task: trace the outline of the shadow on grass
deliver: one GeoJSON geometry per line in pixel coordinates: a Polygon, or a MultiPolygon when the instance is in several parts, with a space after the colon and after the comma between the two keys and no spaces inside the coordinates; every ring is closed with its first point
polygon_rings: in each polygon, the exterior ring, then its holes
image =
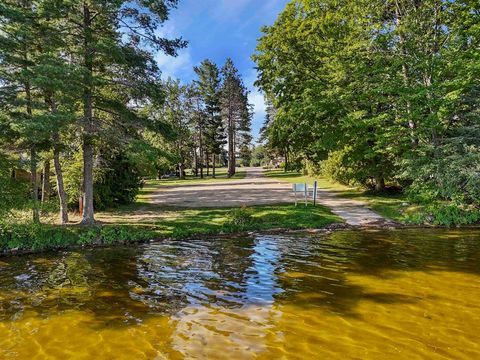
{"type": "Polygon", "coordinates": [[[167,226],[174,229],[172,233],[172,237],[182,237],[193,236],[197,234],[207,234],[230,233],[246,231],[277,229],[303,229],[322,228],[329,224],[341,221],[338,217],[334,215],[326,208],[319,206],[315,207],[296,207],[292,205],[279,205],[277,206],[255,206],[247,208],[251,216],[251,221],[246,224],[238,225],[232,222],[231,216],[232,208],[218,209],[204,209],[186,210],[178,214],[178,218],[171,219],[160,220],[154,224],[161,226],[167,226]]]}
{"type": "Polygon", "coordinates": [[[300,177],[305,176],[301,173],[297,172],[289,172],[271,171],[266,171],[264,174],[265,177],[274,178],[285,178],[300,177]]]}

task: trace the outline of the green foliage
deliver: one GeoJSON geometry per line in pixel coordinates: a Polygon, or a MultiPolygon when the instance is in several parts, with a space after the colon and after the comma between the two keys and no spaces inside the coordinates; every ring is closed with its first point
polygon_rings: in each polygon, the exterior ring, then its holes
{"type": "MultiPolygon", "coordinates": [[[[385,168],[378,167],[377,171],[372,173],[373,166],[365,163],[365,159],[358,158],[354,148],[350,146],[347,146],[342,149],[330,152],[327,159],[321,162],[321,174],[333,180],[345,185],[360,186],[371,189],[374,188],[375,182],[375,174],[381,173],[385,174],[385,168]]],[[[381,174],[380,177],[384,177],[381,174]]]]}
{"type": "Polygon", "coordinates": [[[466,204],[480,207],[480,148],[468,145],[466,139],[454,147],[446,145],[440,146],[434,149],[424,145],[417,150],[417,156],[413,158],[405,159],[403,163],[404,172],[398,177],[405,181],[411,181],[408,191],[409,196],[415,201],[422,203],[427,203],[439,199],[443,201],[450,201],[456,205],[466,204]]]}
{"type": "Polygon", "coordinates": [[[342,184],[349,185],[354,185],[358,178],[354,172],[353,168],[348,166],[346,159],[348,155],[349,149],[345,148],[343,149],[331,152],[326,160],[321,162],[321,174],[329,178],[342,184]]]}
{"type": "MultiPolygon", "coordinates": [[[[28,251],[37,251],[62,248],[74,246],[107,245],[138,242],[169,237],[180,239],[205,235],[223,234],[244,231],[279,229],[297,229],[320,228],[340,220],[327,209],[321,206],[309,207],[289,205],[271,205],[232,209],[226,208],[214,209],[210,208],[190,210],[179,210],[174,212],[172,218],[161,216],[157,222],[146,225],[141,225],[134,222],[128,223],[132,208],[125,213],[125,224],[120,225],[112,224],[100,226],[65,226],[41,224],[19,224],[0,222],[0,251],[8,251],[14,249],[28,251]]],[[[152,212],[160,212],[160,209],[152,205],[152,212]]]]}
{"type": "Polygon", "coordinates": [[[243,82],[242,78],[239,73],[232,60],[228,58],[221,71],[223,78],[223,82],[221,90],[221,103],[222,115],[224,119],[227,135],[229,176],[234,176],[236,169],[236,155],[237,151],[249,145],[252,139],[250,134],[252,117],[252,108],[248,98],[249,92],[243,82]]]}
{"type": "Polygon", "coordinates": [[[19,180],[13,180],[12,175],[13,165],[4,155],[0,153],[0,217],[5,215],[10,210],[13,208],[20,208],[25,205],[28,194],[28,185],[25,181],[19,180]]]}
{"type": "Polygon", "coordinates": [[[230,226],[244,227],[245,226],[250,225],[254,222],[254,218],[252,217],[253,213],[253,212],[250,208],[246,207],[239,207],[241,208],[231,210],[227,215],[227,219],[226,224],[230,226]]]}
{"type": "Polygon", "coordinates": [[[304,164],[321,163],[325,174],[345,184],[359,184],[383,191],[385,182],[398,183],[406,187],[412,196],[423,201],[448,201],[454,205],[480,207],[479,186],[480,119],[479,115],[480,35],[478,7],[474,1],[429,0],[420,2],[402,0],[391,2],[361,0],[325,1],[295,0],[288,4],[273,26],[264,28],[253,58],[259,69],[258,85],[266,94],[268,101],[267,119],[263,131],[266,145],[277,153],[288,158],[301,157],[304,164]]]}
{"type": "MultiPolygon", "coordinates": [[[[94,202],[97,209],[102,210],[107,208],[116,207],[134,202],[143,183],[140,171],[135,162],[136,158],[131,159],[128,155],[122,152],[117,152],[109,150],[99,157],[99,166],[95,167],[94,172],[94,202]]],[[[65,186],[71,208],[77,208],[79,198],[82,192],[82,177],[83,161],[80,153],[77,153],[71,160],[65,163],[65,186]]]]}
{"type": "Polygon", "coordinates": [[[116,225],[85,227],[71,226],[57,226],[42,224],[16,224],[0,223],[0,250],[12,250],[39,251],[49,249],[56,249],[74,246],[97,245],[110,245],[118,243],[135,242],[139,242],[154,239],[157,235],[147,228],[143,228],[134,226],[124,226],[116,225]]]}
{"type": "Polygon", "coordinates": [[[198,92],[202,99],[204,104],[205,124],[205,144],[206,150],[210,153],[220,155],[222,147],[226,142],[225,139],[225,131],[221,113],[221,82],[220,71],[216,64],[207,59],[194,69],[199,79],[195,81],[198,88],[198,92]]]}
{"type": "Polygon", "coordinates": [[[63,163],[65,190],[67,194],[68,199],[70,208],[77,208],[79,199],[82,193],[82,184],[83,162],[82,155],[80,152],[76,152],[70,159],[66,159],[63,163]]]}
{"type": "Polygon", "coordinates": [[[426,207],[421,212],[417,212],[413,214],[407,215],[406,220],[408,223],[419,224],[429,224],[442,226],[465,225],[477,224],[480,220],[480,209],[470,208],[461,205],[451,204],[437,203],[426,207]]]}
{"type": "Polygon", "coordinates": [[[269,157],[268,150],[262,145],[258,145],[253,148],[251,156],[250,166],[260,167],[261,166],[266,166],[269,162],[269,157]]]}
{"type": "Polygon", "coordinates": [[[94,185],[94,199],[95,207],[100,210],[116,206],[129,204],[133,202],[138,194],[139,190],[143,184],[139,171],[134,162],[125,154],[121,153],[105,154],[102,157],[102,167],[97,170],[94,185]]]}
{"type": "Polygon", "coordinates": [[[241,161],[241,165],[246,167],[250,166],[250,165],[252,161],[252,151],[250,147],[246,144],[245,144],[240,147],[239,155],[240,154],[241,161]]]}

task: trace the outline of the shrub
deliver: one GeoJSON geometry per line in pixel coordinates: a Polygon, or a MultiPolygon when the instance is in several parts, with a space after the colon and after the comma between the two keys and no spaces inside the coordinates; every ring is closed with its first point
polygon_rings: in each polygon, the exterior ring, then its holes
{"type": "Polygon", "coordinates": [[[130,226],[116,226],[116,225],[100,227],[95,226],[91,227],[75,227],[59,226],[43,224],[18,224],[0,223],[0,250],[10,250],[14,249],[27,250],[41,250],[78,245],[101,244],[112,244],[117,243],[142,241],[155,238],[154,232],[148,229],[141,228],[130,226]]]}
{"type": "Polygon", "coordinates": [[[96,208],[100,210],[118,205],[129,204],[134,201],[143,183],[139,172],[135,164],[124,154],[116,154],[105,160],[105,170],[102,175],[97,177],[94,186],[95,192],[94,199],[96,208]]]}
{"type": "Polygon", "coordinates": [[[28,201],[29,194],[28,191],[28,182],[21,180],[16,180],[12,178],[11,174],[13,166],[11,162],[4,155],[0,153],[0,216],[2,216],[13,208],[18,208],[24,206],[28,201]]]}
{"type": "MultiPolygon", "coordinates": [[[[94,168],[94,205],[97,210],[102,210],[120,205],[130,204],[134,201],[139,191],[143,184],[141,174],[136,165],[127,155],[121,152],[117,153],[110,151],[105,151],[100,158],[99,165],[94,168]]],[[[78,198],[81,193],[82,183],[82,161],[81,154],[76,154],[72,160],[65,167],[65,185],[69,200],[70,207],[75,208],[78,206],[78,198]]]]}
{"type": "Polygon", "coordinates": [[[401,163],[404,169],[403,173],[399,177],[410,180],[411,184],[408,190],[409,195],[414,201],[428,203],[435,200],[448,201],[458,204],[462,204],[480,206],[480,150],[472,146],[461,145],[455,146],[449,146],[448,144],[437,148],[433,148],[425,146],[418,150],[420,155],[406,160],[401,163]]]}
{"type": "Polygon", "coordinates": [[[228,226],[232,226],[243,227],[249,225],[251,225],[254,221],[254,219],[252,215],[252,210],[245,206],[240,207],[240,208],[232,210],[227,214],[227,218],[226,225],[228,226]]]}
{"type": "Polygon", "coordinates": [[[427,206],[423,211],[407,216],[406,221],[410,223],[419,224],[429,224],[442,226],[471,225],[480,222],[480,210],[471,207],[467,207],[451,203],[435,203],[435,204],[427,206]]]}
{"type": "Polygon", "coordinates": [[[348,185],[352,185],[356,183],[361,183],[366,181],[364,174],[360,174],[346,164],[349,162],[347,160],[349,149],[345,148],[337,151],[330,152],[328,158],[321,163],[321,173],[325,176],[329,178],[342,184],[348,185]]]}

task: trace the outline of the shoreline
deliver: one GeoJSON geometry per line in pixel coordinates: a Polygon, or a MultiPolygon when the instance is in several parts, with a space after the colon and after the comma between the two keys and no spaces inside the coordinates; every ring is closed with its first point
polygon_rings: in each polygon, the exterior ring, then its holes
{"type": "MultiPolygon", "coordinates": [[[[64,251],[99,249],[120,246],[137,246],[175,240],[187,240],[210,239],[229,236],[230,237],[294,234],[331,234],[338,231],[385,231],[423,229],[435,230],[474,229],[480,229],[479,225],[449,227],[445,226],[411,225],[396,223],[373,224],[368,226],[354,226],[343,223],[332,223],[323,227],[317,228],[303,228],[299,229],[281,228],[277,228],[254,230],[222,231],[215,233],[201,233],[191,234],[184,236],[172,236],[145,238],[139,237],[126,240],[103,241],[99,239],[86,243],[79,244],[53,245],[41,249],[23,248],[4,249],[0,250],[0,258],[48,253],[58,253],[64,251]]],[[[92,227],[81,228],[85,230],[100,229],[106,225],[97,225],[92,227]]],[[[134,236],[135,230],[130,234],[134,236]]]]}

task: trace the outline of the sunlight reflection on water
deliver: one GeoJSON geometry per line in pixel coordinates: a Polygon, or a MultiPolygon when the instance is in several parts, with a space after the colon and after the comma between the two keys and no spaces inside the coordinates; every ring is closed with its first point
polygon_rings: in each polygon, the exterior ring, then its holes
{"type": "Polygon", "coordinates": [[[13,359],[49,358],[152,359],[210,358],[215,359],[330,358],[409,359],[480,358],[480,336],[477,330],[480,316],[480,231],[412,230],[391,231],[357,231],[315,235],[262,236],[242,238],[222,238],[193,241],[167,241],[143,246],[77,251],[2,259],[0,270],[0,358],[13,359]]]}

